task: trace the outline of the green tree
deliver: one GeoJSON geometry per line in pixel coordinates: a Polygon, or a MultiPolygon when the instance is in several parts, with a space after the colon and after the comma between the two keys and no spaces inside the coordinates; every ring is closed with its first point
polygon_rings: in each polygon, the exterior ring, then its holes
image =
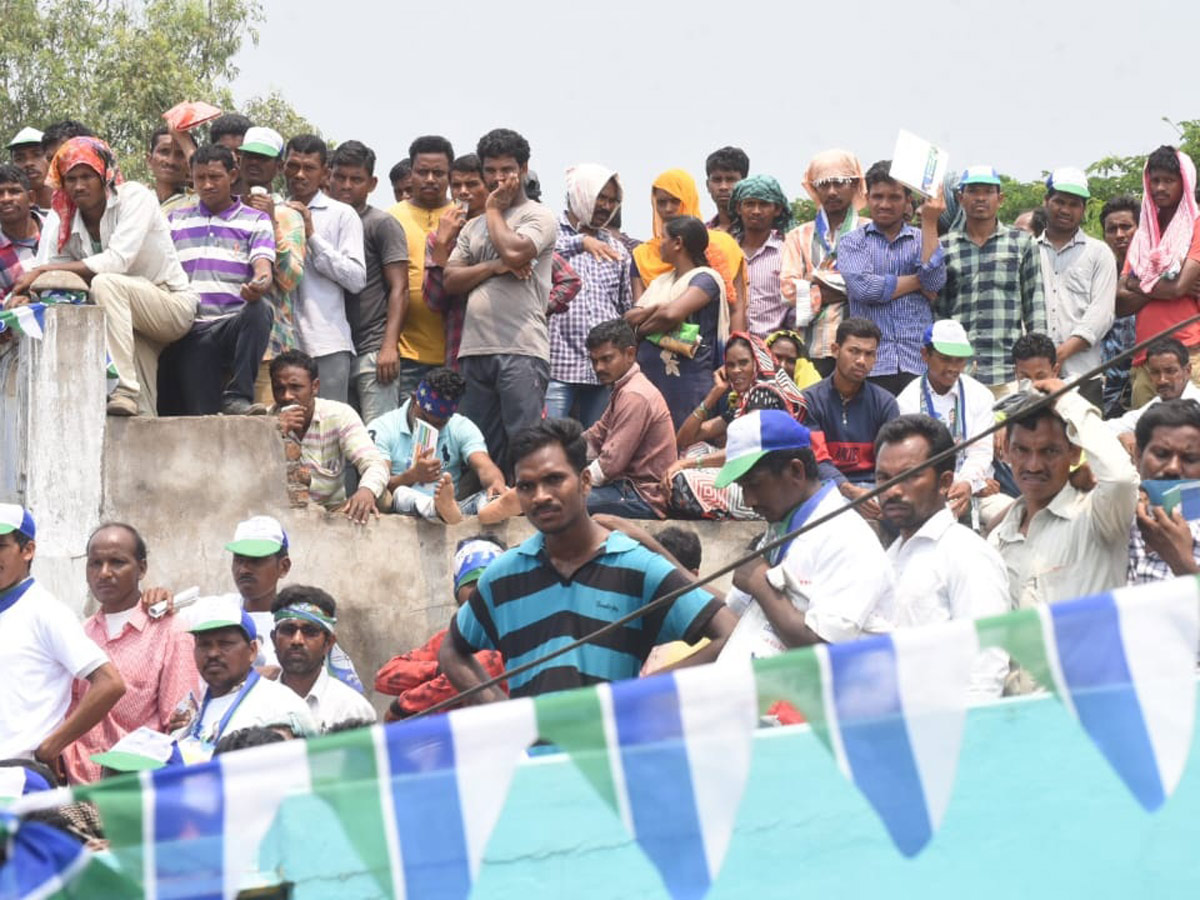
{"type": "MultiPolygon", "coordinates": [[[[0,48],[0,135],[10,135],[24,125],[42,126],[67,118],[79,120],[110,142],[129,178],[145,178],[146,141],[166,110],[182,100],[205,100],[227,111],[234,108],[230,84],[238,71],[233,61],[246,39],[255,44],[264,15],[258,0],[113,0],[0,0],[5,39],[0,48]]],[[[279,122],[298,117],[278,93],[258,102],[279,122]]]]}

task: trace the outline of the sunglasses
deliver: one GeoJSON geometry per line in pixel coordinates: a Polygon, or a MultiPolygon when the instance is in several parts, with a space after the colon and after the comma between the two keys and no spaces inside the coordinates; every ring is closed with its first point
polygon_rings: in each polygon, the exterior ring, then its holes
{"type": "Polygon", "coordinates": [[[298,631],[307,639],[315,639],[323,634],[325,630],[318,626],[310,623],[283,622],[277,625],[275,629],[276,633],[283,637],[288,638],[293,637],[298,631]]]}
{"type": "Polygon", "coordinates": [[[859,180],[856,176],[835,176],[833,177],[824,178],[814,182],[814,186],[818,188],[829,186],[839,186],[856,184],[859,180]]]}

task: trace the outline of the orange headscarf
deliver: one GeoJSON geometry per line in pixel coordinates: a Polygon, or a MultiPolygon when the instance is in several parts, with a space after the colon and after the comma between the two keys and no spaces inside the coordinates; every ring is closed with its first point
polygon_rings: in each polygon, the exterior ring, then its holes
{"type": "MultiPolygon", "coordinates": [[[[683,169],[672,169],[661,174],[653,181],[651,196],[653,223],[653,238],[639,245],[632,253],[643,283],[647,285],[657,277],[671,270],[671,265],[662,260],[660,242],[664,234],[664,224],[653,201],[653,189],[657,188],[680,200],[678,215],[700,216],[699,196],[694,179],[683,169]]],[[[734,288],[734,276],[743,266],[744,254],[734,239],[724,232],[709,230],[709,243],[706,254],[710,266],[721,275],[725,284],[727,301],[732,304],[736,295],[734,288]]]]}
{"type": "Polygon", "coordinates": [[[807,167],[802,185],[813,201],[820,207],[821,201],[815,186],[817,182],[827,178],[850,177],[858,179],[858,186],[850,208],[857,212],[865,207],[866,193],[864,174],[860,162],[854,154],[840,149],[832,149],[817,153],[807,167]]]}
{"type": "Polygon", "coordinates": [[[63,186],[65,174],[80,164],[87,166],[98,174],[110,198],[114,188],[124,180],[113,152],[103,140],[93,137],[76,137],[68,140],[59,147],[49,166],[47,181],[53,189],[51,207],[59,216],[59,230],[57,248],[60,252],[69,238],[77,205],[63,186]]]}

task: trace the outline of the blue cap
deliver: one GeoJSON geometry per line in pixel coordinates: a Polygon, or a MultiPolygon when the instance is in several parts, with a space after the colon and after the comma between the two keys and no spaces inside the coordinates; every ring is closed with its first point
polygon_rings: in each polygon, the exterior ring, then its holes
{"type": "Polygon", "coordinates": [[[14,504],[0,504],[0,535],[17,532],[32,540],[36,538],[36,529],[32,515],[20,505],[14,504]]]}
{"type": "Polygon", "coordinates": [[[717,475],[714,483],[717,488],[724,488],[744,475],[766,454],[775,451],[807,448],[811,446],[811,431],[787,413],[779,410],[755,410],[733,420],[729,426],[726,439],[726,461],[717,475]]]}

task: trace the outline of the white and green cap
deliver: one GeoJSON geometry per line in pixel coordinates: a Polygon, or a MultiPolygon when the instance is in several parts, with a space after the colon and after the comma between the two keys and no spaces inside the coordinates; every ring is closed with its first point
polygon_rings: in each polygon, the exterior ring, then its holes
{"type": "Polygon", "coordinates": [[[260,558],[270,556],[288,548],[288,538],[277,518],[265,516],[256,516],[241,522],[237,526],[233,540],[225,546],[227,550],[241,556],[260,558]]]}
{"type": "Polygon", "coordinates": [[[744,475],[767,454],[774,451],[809,448],[812,444],[809,429],[799,423],[789,414],[780,410],[755,410],[733,420],[728,429],[726,441],[726,461],[717,475],[714,483],[717,488],[724,488],[744,475]]]}
{"type": "Polygon", "coordinates": [[[1091,197],[1086,173],[1075,167],[1063,167],[1053,171],[1047,180],[1046,185],[1048,189],[1077,196],[1086,200],[1091,197]]]}
{"type": "Polygon", "coordinates": [[[250,153],[274,159],[278,159],[282,155],[284,148],[284,140],[278,132],[270,128],[259,126],[248,128],[239,149],[241,153],[250,153]]]}
{"type": "Polygon", "coordinates": [[[32,515],[20,505],[14,504],[0,504],[0,535],[18,532],[31,540],[36,538],[36,529],[32,515]]]}
{"type": "Polygon", "coordinates": [[[178,750],[170,735],[161,733],[144,726],[129,733],[122,738],[107,751],[89,756],[92,762],[118,772],[139,772],[162,768],[172,761],[173,756],[178,758],[178,750]]]}
{"type": "Polygon", "coordinates": [[[1001,186],[1001,181],[995,167],[988,165],[972,165],[965,169],[959,183],[960,187],[972,184],[983,184],[1001,186]]]}
{"type": "Polygon", "coordinates": [[[925,332],[923,344],[946,356],[955,357],[970,357],[974,355],[974,350],[963,327],[958,321],[950,319],[943,319],[933,323],[925,332]]]}
{"type": "Polygon", "coordinates": [[[43,132],[28,126],[21,129],[7,145],[7,149],[13,149],[17,147],[42,143],[43,132]]]}

